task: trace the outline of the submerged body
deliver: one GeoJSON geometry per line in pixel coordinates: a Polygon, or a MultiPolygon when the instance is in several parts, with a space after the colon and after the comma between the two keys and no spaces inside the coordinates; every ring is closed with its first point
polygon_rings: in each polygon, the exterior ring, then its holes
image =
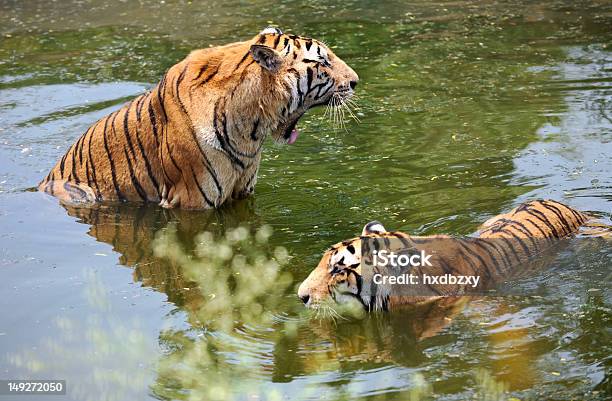
{"type": "Polygon", "coordinates": [[[68,202],[119,201],[156,202],[165,207],[200,208],[218,207],[229,199],[243,198],[253,192],[257,177],[263,142],[269,134],[279,143],[294,143],[298,135],[296,125],[300,117],[310,108],[335,102],[342,102],[351,96],[358,79],[356,73],[322,43],[313,39],[284,34],[276,28],[267,28],[251,40],[192,52],[189,56],[169,69],[154,89],[140,96],[94,124],[78,139],[39,185],[39,189],[68,202]]]}
{"type": "Polygon", "coordinates": [[[298,295],[308,307],[316,307],[325,301],[332,300],[340,303],[357,300],[368,310],[384,310],[436,300],[441,297],[459,294],[474,282],[454,286],[430,285],[431,296],[411,296],[391,295],[389,287],[381,286],[375,296],[363,293],[362,247],[368,239],[395,240],[401,241],[406,247],[416,251],[427,249],[435,252],[430,262],[435,267],[423,266],[414,269],[415,275],[431,275],[478,276],[482,278],[481,288],[497,283],[511,277],[524,274],[516,268],[540,257],[545,250],[555,245],[561,239],[572,236],[589,220],[589,216],[561,203],[549,200],[536,200],[521,205],[510,212],[494,217],[483,224],[472,238],[458,238],[442,235],[415,237],[399,232],[388,232],[379,222],[371,222],[364,227],[362,236],[338,243],[326,251],[318,265],[300,285],[298,295]]]}

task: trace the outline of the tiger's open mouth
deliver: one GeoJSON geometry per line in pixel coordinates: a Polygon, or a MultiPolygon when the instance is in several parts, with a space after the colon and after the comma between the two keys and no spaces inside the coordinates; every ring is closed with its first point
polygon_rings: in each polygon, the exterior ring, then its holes
{"type": "Polygon", "coordinates": [[[297,128],[297,123],[303,114],[301,114],[292,121],[285,130],[283,136],[287,144],[291,145],[296,142],[299,135],[299,132],[297,128]]]}
{"type": "Polygon", "coordinates": [[[325,106],[331,106],[336,107],[336,103],[340,104],[342,102],[346,99],[351,97],[352,93],[351,91],[344,91],[342,92],[338,92],[329,96],[324,100],[318,103],[316,103],[299,113],[294,117],[290,119],[282,135],[282,140],[277,140],[277,142],[285,143],[291,145],[295,143],[299,135],[299,131],[297,127],[297,123],[304,115],[307,111],[316,107],[325,106]]]}
{"type": "Polygon", "coordinates": [[[282,128],[282,134],[276,142],[284,143],[290,145],[294,144],[296,142],[299,135],[299,131],[297,127],[298,122],[311,107],[307,109],[299,112],[289,119],[284,128],[282,128]]]}

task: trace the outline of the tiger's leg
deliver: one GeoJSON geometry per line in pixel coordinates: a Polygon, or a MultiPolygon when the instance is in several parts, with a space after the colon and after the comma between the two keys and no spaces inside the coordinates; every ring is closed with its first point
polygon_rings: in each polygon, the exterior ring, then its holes
{"type": "Polygon", "coordinates": [[[97,197],[93,189],[84,183],[77,183],[65,180],[52,180],[41,184],[39,189],[56,197],[61,201],[72,203],[92,203],[96,201],[97,197]]]}

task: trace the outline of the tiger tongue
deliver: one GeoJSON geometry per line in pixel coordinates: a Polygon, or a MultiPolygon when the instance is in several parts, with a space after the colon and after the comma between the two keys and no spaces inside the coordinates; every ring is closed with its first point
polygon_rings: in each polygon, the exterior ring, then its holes
{"type": "Polygon", "coordinates": [[[287,144],[291,145],[291,144],[295,143],[299,135],[299,130],[298,132],[297,128],[293,128],[289,137],[287,141],[287,144]]]}

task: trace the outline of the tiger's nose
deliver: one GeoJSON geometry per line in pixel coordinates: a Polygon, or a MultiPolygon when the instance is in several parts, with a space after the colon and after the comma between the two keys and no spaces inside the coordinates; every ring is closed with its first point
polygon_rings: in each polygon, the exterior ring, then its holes
{"type": "Polygon", "coordinates": [[[306,304],[307,304],[310,298],[310,296],[308,295],[302,295],[304,296],[299,296],[299,297],[305,305],[306,304]]]}
{"type": "Polygon", "coordinates": [[[352,89],[354,90],[357,85],[358,81],[354,80],[351,80],[349,84],[351,88],[352,89]]]}

